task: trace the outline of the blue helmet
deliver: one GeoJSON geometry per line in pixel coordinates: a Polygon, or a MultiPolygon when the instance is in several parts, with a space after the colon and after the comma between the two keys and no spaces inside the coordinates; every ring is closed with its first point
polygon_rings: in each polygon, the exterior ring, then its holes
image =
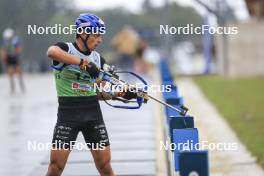
{"type": "Polygon", "coordinates": [[[77,18],[75,22],[76,26],[77,32],[82,33],[80,32],[85,32],[89,34],[97,33],[102,34],[104,34],[106,32],[106,28],[104,23],[102,19],[101,19],[97,16],[93,14],[85,13],[84,14],[80,14],[78,18],[77,18]]]}

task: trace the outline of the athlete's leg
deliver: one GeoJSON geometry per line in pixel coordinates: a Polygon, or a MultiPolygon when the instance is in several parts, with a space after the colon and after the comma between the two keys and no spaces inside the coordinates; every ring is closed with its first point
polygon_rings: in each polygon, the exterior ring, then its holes
{"type": "Polygon", "coordinates": [[[70,150],[66,150],[60,149],[62,150],[51,150],[50,157],[50,162],[48,167],[48,171],[46,175],[49,176],[60,176],[62,173],[67,161],[68,157],[70,153],[70,150]]]}
{"type": "Polygon", "coordinates": [[[15,69],[17,70],[15,70],[18,75],[20,87],[22,92],[25,92],[25,88],[23,78],[22,70],[20,66],[21,65],[16,65],[15,69]]]}
{"type": "Polygon", "coordinates": [[[98,170],[101,176],[113,176],[114,174],[111,165],[111,158],[110,145],[108,137],[108,134],[103,120],[100,120],[96,121],[89,122],[82,128],[82,132],[88,147],[91,149],[92,156],[93,156],[96,167],[98,170]]]}
{"type": "Polygon", "coordinates": [[[10,83],[11,94],[12,92],[13,94],[15,90],[14,79],[14,67],[12,65],[8,65],[7,70],[10,83]]]}
{"type": "Polygon", "coordinates": [[[101,176],[114,176],[114,174],[111,165],[111,154],[110,147],[108,146],[103,149],[98,150],[91,150],[92,156],[93,156],[96,167],[98,170],[101,176]]]}
{"type": "Polygon", "coordinates": [[[54,130],[52,142],[53,150],[51,151],[49,167],[48,168],[47,176],[60,176],[62,173],[66,164],[69,155],[71,150],[72,149],[77,137],[78,133],[78,129],[75,125],[68,123],[63,123],[57,122],[57,123],[54,130]]]}

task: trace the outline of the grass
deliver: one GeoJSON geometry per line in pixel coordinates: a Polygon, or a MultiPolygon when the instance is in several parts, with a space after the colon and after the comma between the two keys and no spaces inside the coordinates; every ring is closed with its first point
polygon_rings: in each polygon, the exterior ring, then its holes
{"type": "Polygon", "coordinates": [[[226,119],[234,130],[240,139],[247,147],[251,151],[253,155],[257,157],[257,161],[264,169],[264,77],[252,78],[227,79],[214,76],[209,76],[205,77],[199,77],[193,78],[200,87],[204,93],[226,119]]]}

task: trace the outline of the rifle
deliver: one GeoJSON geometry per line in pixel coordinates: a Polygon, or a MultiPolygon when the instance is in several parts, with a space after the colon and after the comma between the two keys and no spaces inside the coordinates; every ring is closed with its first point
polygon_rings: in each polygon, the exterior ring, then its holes
{"type": "Polygon", "coordinates": [[[137,94],[137,96],[136,101],[127,100],[120,97],[113,98],[113,100],[117,100],[122,102],[125,103],[129,103],[136,102],[137,104],[136,106],[118,105],[113,105],[108,102],[104,99],[105,102],[110,106],[115,108],[130,109],[139,109],[142,105],[143,103],[147,103],[148,100],[151,99],[167,107],[172,109],[177,112],[181,114],[179,115],[186,116],[187,110],[189,109],[183,106],[177,107],[176,107],[169,104],[152,96],[147,93],[148,84],[147,83],[142,77],[135,73],[130,71],[106,71],[101,69],[99,75],[99,80],[105,81],[111,84],[111,86],[118,86],[127,89],[131,90],[137,94]],[[143,88],[137,88],[136,86],[128,84],[128,83],[120,79],[118,74],[124,74],[122,73],[128,74],[138,79],[144,86],[143,88]]]}

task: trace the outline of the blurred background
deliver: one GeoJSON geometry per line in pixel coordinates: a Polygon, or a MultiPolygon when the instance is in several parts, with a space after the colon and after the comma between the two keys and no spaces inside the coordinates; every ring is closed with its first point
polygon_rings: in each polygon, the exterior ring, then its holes
{"type": "MultiPolygon", "coordinates": [[[[27,100],[30,108],[35,110],[39,107],[43,112],[43,116],[48,115],[43,108],[54,104],[55,92],[51,94],[37,86],[48,80],[52,82],[50,62],[46,55],[46,51],[49,46],[59,41],[73,42],[76,34],[68,35],[58,34],[28,35],[28,25],[47,26],[53,26],[58,23],[64,26],[72,25],[79,14],[85,12],[94,13],[101,17],[106,24],[107,32],[103,37],[103,41],[98,50],[110,64],[113,64],[124,70],[131,70],[143,75],[151,75],[153,67],[157,66],[160,60],[166,60],[175,79],[180,81],[186,78],[191,79],[216,108],[239,138],[256,158],[256,162],[263,168],[264,164],[264,154],[263,150],[264,140],[262,136],[264,122],[263,117],[264,91],[264,54],[263,50],[264,44],[264,0],[258,0],[139,0],[127,1],[117,0],[113,1],[99,0],[95,1],[71,0],[48,0],[44,1],[28,0],[0,0],[0,36],[1,46],[4,47],[4,31],[8,28],[13,29],[21,47],[19,54],[19,63],[25,76],[23,82],[25,90],[25,97],[36,96],[31,101],[27,100]],[[192,23],[196,26],[208,25],[213,26],[236,26],[239,34],[233,35],[212,35],[207,32],[203,35],[191,34],[160,34],[160,25],[179,26],[185,26],[192,23]],[[54,98],[48,99],[48,104],[36,98],[39,94],[54,98]],[[41,92],[32,94],[33,87],[41,92]],[[33,101],[40,101],[40,106],[35,105],[33,101]],[[49,77],[41,77],[42,73],[49,77]]],[[[12,122],[22,121],[21,111],[26,111],[21,102],[13,98],[20,95],[9,96],[10,88],[7,73],[8,69],[2,55],[0,62],[1,110],[5,115],[0,118],[4,122],[11,124],[11,128],[18,129],[12,122]],[[11,112],[15,113],[12,117],[6,116],[11,112]]],[[[8,136],[14,133],[8,134],[2,138],[7,141],[8,136]]],[[[50,110],[55,115],[56,107],[50,110]]],[[[188,86],[180,88],[188,91],[188,86]]],[[[27,129],[22,128],[18,133],[27,129]]]]}
{"type": "MultiPolygon", "coordinates": [[[[24,49],[21,56],[21,61],[24,71],[29,72],[46,72],[50,70],[48,61],[45,53],[48,46],[58,41],[73,41],[74,35],[64,35],[60,34],[46,35],[28,35],[28,25],[47,26],[53,26],[58,23],[64,26],[72,25],[79,13],[86,12],[96,13],[104,19],[107,25],[107,35],[104,36],[104,41],[102,45],[99,49],[110,61],[115,61],[121,58],[117,56],[123,52],[138,56],[142,50],[154,48],[172,61],[175,67],[174,72],[182,74],[199,74],[216,73],[222,75],[235,76],[246,75],[259,75],[263,74],[262,64],[261,43],[262,39],[260,33],[262,29],[263,1],[246,0],[248,1],[240,0],[235,2],[226,0],[203,1],[197,0],[190,0],[186,1],[176,0],[139,0],[126,3],[122,1],[104,2],[103,0],[91,3],[81,1],[57,0],[50,0],[45,2],[25,0],[20,1],[1,1],[2,14],[0,19],[1,23],[0,32],[9,27],[15,30],[17,35],[21,38],[24,49]],[[236,26],[239,30],[238,35],[209,35],[211,34],[200,35],[194,34],[160,35],[159,25],[180,26],[185,26],[193,23],[195,27],[204,24],[212,26],[236,26]],[[130,35],[136,34],[127,41],[132,40],[131,51],[120,51],[127,49],[117,45],[127,45],[118,42],[117,35],[130,28],[130,35]]],[[[5,69],[3,61],[0,65],[0,73],[3,73],[5,69]]],[[[150,62],[152,59],[145,59],[150,62]]]]}

